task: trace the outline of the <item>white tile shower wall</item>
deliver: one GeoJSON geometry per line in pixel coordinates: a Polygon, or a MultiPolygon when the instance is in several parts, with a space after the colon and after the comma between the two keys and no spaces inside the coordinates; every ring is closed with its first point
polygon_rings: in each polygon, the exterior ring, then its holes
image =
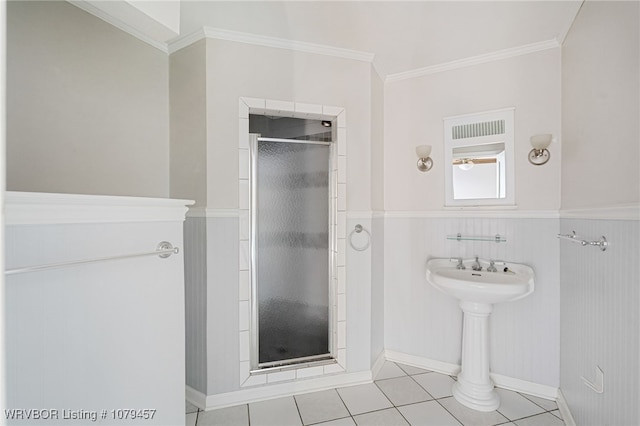
{"type": "Polygon", "coordinates": [[[606,251],[565,241],[560,245],[561,273],[561,388],[576,423],[582,425],[640,425],[640,409],[638,403],[640,399],[640,319],[638,307],[640,300],[640,220],[618,220],[561,219],[561,232],[566,233],[573,231],[586,238],[596,240],[603,234],[611,244],[606,251]],[[604,371],[604,393],[599,394],[586,387],[581,378],[595,380],[596,365],[604,371]]]}
{"type": "Polygon", "coordinates": [[[206,293],[207,278],[206,263],[206,219],[202,217],[187,217],[184,224],[185,293],[186,333],[186,384],[196,390],[206,394],[206,381],[207,375],[206,362],[206,293]]]}
{"type": "Polygon", "coordinates": [[[385,349],[447,363],[460,364],[462,314],[456,300],[436,290],[425,281],[425,264],[429,257],[491,258],[531,265],[536,273],[536,288],[533,294],[520,301],[495,305],[490,321],[491,367],[493,373],[557,388],[559,384],[559,266],[558,218],[513,218],[415,217],[387,214],[384,227],[384,268],[385,284],[384,299],[385,349]],[[507,243],[483,242],[462,242],[447,240],[446,236],[459,233],[470,235],[501,235],[507,238],[507,243]]]}

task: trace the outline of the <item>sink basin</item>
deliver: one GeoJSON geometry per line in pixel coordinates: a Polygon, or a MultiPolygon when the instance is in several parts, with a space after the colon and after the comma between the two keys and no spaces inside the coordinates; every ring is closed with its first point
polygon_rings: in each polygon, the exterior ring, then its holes
{"type": "Polygon", "coordinates": [[[531,267],[522,264],[508,263],[504,265],[496,265],[497,272],[490,272],[486,270],[490,263],[480,259],[479,263],[482,268],[479,272],[472,269],[475,260],[464,261],[465,270],[455,268],[458,262],[450,259],[432,259],[427,262],[426,280],[432,285],[444,293],[459,299],[459,305],[463,312],[461,369],[452,388],[452,393],[455,399],[464,405],[478,411],[489,412],[497,409],[500,404],[500,398],[496,391],[490,377],[489,332],[489,317],[495,303],[514,301],[525,297],[534,291],[534,273],[531,267]]]}
{"type": "Polygon", "coordinates": [[[534,291],[534,271],[527,265],[511,263],[507,263],[508,271],[504,272],[505,265],[495,265],[499,272],[487,272],[488,262],[482,260],[478,261],[482,267],[481,271],[473,271],[470,266],[476,261],[470,260],[465,262],[466,270],[456,269],[456,263],[448,259],[432,259],[427,262],[427,269],[426,278],[429,283],[441,291],[462,301],[490,304],[512,301],[525,297],[534,291]]]}

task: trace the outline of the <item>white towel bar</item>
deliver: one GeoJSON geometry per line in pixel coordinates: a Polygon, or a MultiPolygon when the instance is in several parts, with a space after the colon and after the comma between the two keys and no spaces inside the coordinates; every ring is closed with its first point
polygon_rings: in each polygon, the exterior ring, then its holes
{"type": "Polygon", "coordinates": [[[48,264],[9,269],[5,271],[5,275],[12,275],[16,274],[40,271],[50,269],[60,268],[75,265],[123,259],[156,255],[162,258],[167,258],[173,254],[179,253],[179,248],[173,246],[170,242],[162,241],[157,246],[155,251],[140,253],[89,259],[48,264]]]}

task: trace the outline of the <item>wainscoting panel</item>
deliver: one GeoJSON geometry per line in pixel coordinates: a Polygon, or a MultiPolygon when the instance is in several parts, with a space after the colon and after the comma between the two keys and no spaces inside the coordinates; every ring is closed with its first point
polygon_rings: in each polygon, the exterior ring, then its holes
{"type": "Polygon", "coordinates": [[[585,247],[569,241],[562,241],[560,246],[561,262],[561,338],[561,388],[576,423],[587,425],[636,425],[640,423],[640,409],[637,403],[640,399],[640,286],[640,220],[611,220],[561,219],[561,232],[568,233],[575,230],[577,234],[587,239],[596,240],[604,234],[610,245],[604,252],[595,247],[585,247]],[[582,378],[595,383],[597,367],[604,373],[603,393],[598,393],[586,386],[582,378]]]}
{"type": "Polygon", "coordinates": [[[531,265],[536,273],[534,294],[515,302],[495,305],[491,318],[490,332],[491,346],[491,368],[493,373],[548,386],[559,387],[559,259],[558,218],[464,217],[412,217],[388,216],[384,224],[385,328],[385,349],[452,364],[460,364],[462,321],[462,313],[455,299],[440,292],[427,283],[425,278],[426,262],[431,257],[447,258],[451,257],[497,259],[531,265]],[[458,234],[478,236],[504,236],[507,241],[502,243],[447,240],[447,235],[458,234]]]}
{"type": "Polygon", "coordinates": [[[206,300],[207,290],[206,249],[206,219],[202,217],[187,217],[184,224],[185,287],[186,331],[186,384],[199,392],[206,393],[206,380],[207,376],[206,361],[206,300]]]}

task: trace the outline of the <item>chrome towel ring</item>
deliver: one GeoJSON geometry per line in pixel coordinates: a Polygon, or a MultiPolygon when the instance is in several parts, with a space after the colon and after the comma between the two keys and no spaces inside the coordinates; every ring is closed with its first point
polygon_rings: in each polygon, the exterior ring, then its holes
{"type": "Polygon", "coordinates": [[[350,231],[349,238],[349,242],[352,248],[357,251],[363,251],[367,249],[370,245],[371,239],[371,235],[361,224],[357,224],[351,232],[350,231]],[[366,233],[367,239],[366,244],[359,246],[354,245],[353,241],[353,237],[354,233],[355,233],[359,234],[363,232],[366,233]]]}

